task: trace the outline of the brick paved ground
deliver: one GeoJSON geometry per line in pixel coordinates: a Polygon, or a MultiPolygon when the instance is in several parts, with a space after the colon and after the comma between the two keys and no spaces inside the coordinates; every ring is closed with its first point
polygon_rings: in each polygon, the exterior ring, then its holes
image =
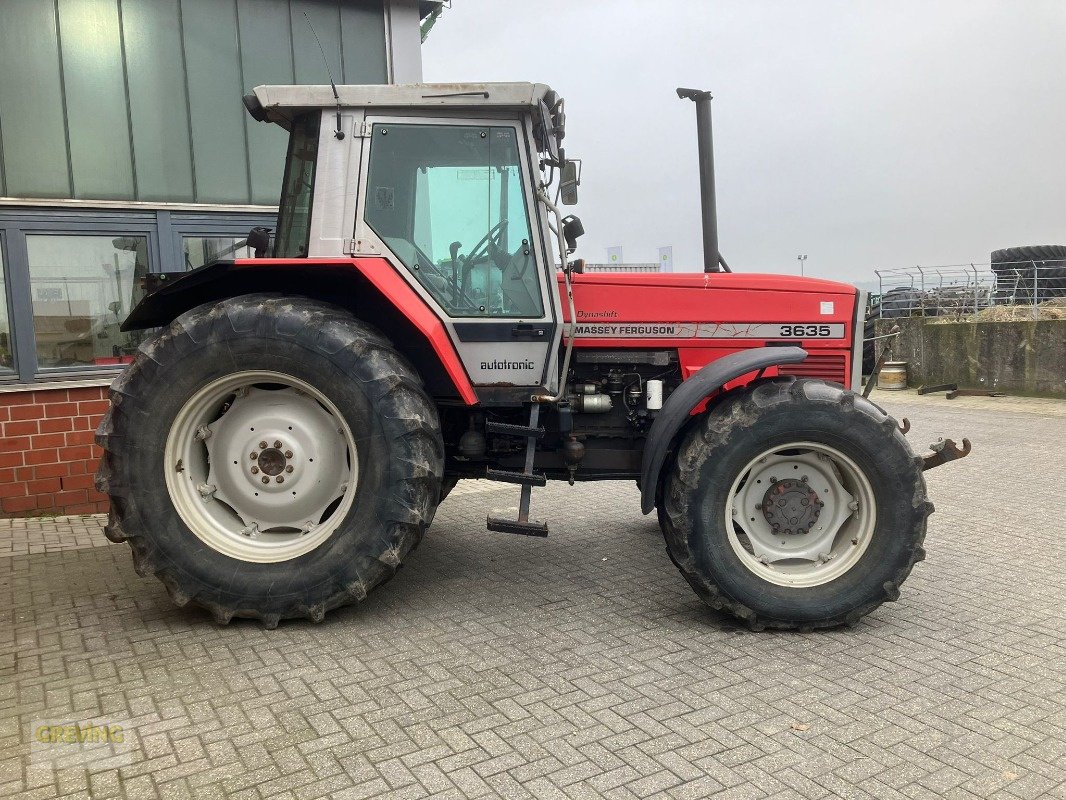
{"type": "Polygon", "coordinates": [[[127,547],[105,543],[97,517],[0,523],[0,795],[132,797],[646,797],[1066,797],[1066,624],[1061,482],[1065,472],[1066,402],[924,398],[881,394],[881,401],[914,423],[910,441],[922,449],[938,433],[971,435],[976,449],[972,458],[928,475],[938,511],[932,519],[927,561],[915,570],[898,603],[886,605],[854,628],[813,634],[751,633],[701,606],[669,562],[653,519],[640,516],[632,483],[553,487],[535,494],[537,509],[552,524],[552,538],[541,541],[484,532],[485,506],[509,504],[515,491],[472,484],[443,504],[431,534],[397,578],[360,607],[332,614],[323,625],[289,623],[270,633],[250,622],[217,628],[204,613],[173,608],[160,584],[134,575],[127,547]],[[38,721],[96,720],[121,724],[127,736],[117,755],[78,768],[51,769],[48,750],[31,754],[29,741],[38,721]]]}

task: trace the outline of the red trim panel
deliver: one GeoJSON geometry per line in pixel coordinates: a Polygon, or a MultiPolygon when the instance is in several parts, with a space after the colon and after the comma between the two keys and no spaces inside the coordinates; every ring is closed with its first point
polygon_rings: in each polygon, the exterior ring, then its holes
{"type": "Polygon", "coordinates": [[[425,302],[384,258],[359,258],[353,259],[313,258],[309,259],[242,259],[235,261],[235,265],[254,267],[288,265],[305,268],[314,263],[350,265],[357,269],[397,308],[403,313],[428,340],[463,401],[468,405],[477,405],[479,401],[460,359],[442,323],[425,302]]]}

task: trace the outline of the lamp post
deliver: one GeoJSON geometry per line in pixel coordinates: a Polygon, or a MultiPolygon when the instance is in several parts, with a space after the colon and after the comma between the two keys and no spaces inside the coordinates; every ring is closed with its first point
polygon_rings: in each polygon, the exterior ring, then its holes
{"type": "Polygon", "coordinates": [[[805,261],[807,260],[807,254],[797,255],[797,259],[800,265],[800,271],[802,277],[804,274],[805,261]]]}

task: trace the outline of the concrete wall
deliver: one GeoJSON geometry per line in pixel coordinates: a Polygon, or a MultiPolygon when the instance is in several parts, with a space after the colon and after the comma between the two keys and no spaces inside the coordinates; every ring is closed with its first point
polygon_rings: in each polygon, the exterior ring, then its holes
{"type": "Polygon", "coordinates": [[[936,323],[921,317],[878,321],[877,334],[887,333],[897,323],[901,329],[901,336],[890,340],[890,360],[908,361],[909,383],[913,388],[924,384],[957,383],[960,388],[981,388],[1014,393],[1066,397],[1066,320],[1053,320],[1018,322],[968,322],[936,323]]]}

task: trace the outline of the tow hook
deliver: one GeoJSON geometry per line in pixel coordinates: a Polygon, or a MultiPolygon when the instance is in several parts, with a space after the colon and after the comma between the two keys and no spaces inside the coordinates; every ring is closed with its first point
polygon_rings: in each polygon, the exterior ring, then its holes
{"type": "Polygon", "coordinates": [[[966,457],[971,451],[971,443],[966,437],[962,441],[962,449],[958,447],[952,439],[942,439],[929,446],[933,452],[924,456],[923,472],[952,461],[966,457]]]}

